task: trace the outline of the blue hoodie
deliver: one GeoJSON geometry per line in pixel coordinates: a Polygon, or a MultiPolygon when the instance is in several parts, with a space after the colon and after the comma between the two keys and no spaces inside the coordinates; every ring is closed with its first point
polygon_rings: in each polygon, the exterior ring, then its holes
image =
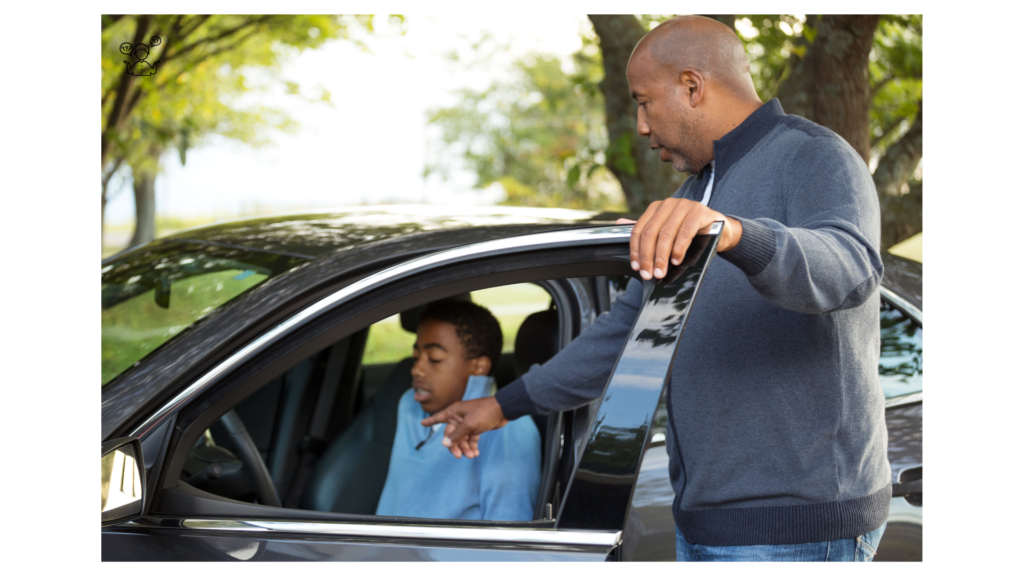
{"type": "MultiPolygon", "coordinates": [[[[444,423],[429,428],[421,425],[420,421],[429,416],[413,398],[414,391],[410,389],[401,396],[398,408],[398,423],[386,481],[376,511],[376,515],[430,518],[522,521],[532,520],[540,483],[541,464],[540,435],[531,417],[522,417],[493,432],[481,435],[479,443],[480,457],[455,459],[442,444],[444,423]]],[[[486,376],[470,376],[463,401],[493,395],[495,387],[494,379],[486,376]]]]}

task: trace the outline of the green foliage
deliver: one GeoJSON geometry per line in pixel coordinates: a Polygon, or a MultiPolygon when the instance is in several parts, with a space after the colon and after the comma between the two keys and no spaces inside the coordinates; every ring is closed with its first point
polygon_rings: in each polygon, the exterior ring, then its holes
{"type": "Polygon", "coordinates": [[[884,17],[876,32],[874,46],[870,58],[869,70],[874,96],[871,113],[872,146],[874,156],[878,156],[880,152],[899,139],[910,127],[921,105],[923,88],[922,71],[922,15],[884,17]]]}
{"type": "Polygon", "coordinates": [[[181,331],[221,305],[266,279],[267,275],[255,274],[237,278],[245,270],[222,270],[185,278],[170,284],[170,298],[168,308],[163,308],[157,304],[154,297],[154,290],[150,290],[105,310],[101,312],[103,330],[101,338],[102,360],[102,384],[105,384],[181,331]]]}
{"type": "MultiPolygon", "coordinates": [[[[872,156],[877,158],[909,129],[918,111],[922,96],[922,15],[888,15],[883,18],[875,33],[869,68],[873,99],[871,114],[872,156]]],[[[757,92],[763,101],[771,99],[787,76],[790,65],[805,55],[808,44],[813,43],[816,33],[814,16],[794,15],[736,15],[736,28],[738,35],[744,43],[751,65],[751,73],[757,92]]]]}
{"type": "MultiPolygon", "coordinates": [[[[453,107],[435,109],[430,112],[429,121],[440,128],[448,151],[455,154],[477,176],[476,187],[485,188],[497,182],[504,188],[507,205],[548,206],[602,210],[623,210],[624,202],[616,180],[604,166],[607,131],[604,124],[603,99],[597,84],[602,75],[599,53],[595,46],[585,47],[566,62],[554,56],[537,54],[524,57],[514,63],[510,80],[495,83],[481,91],[465,89],[458,92],[460,102],[453,107]]],[[[447,177],[449,161],[443,158],[430,159],[427,171],[447,177]]]]}
{"type": "MultiPolygon", "coordinates": [[[[107,162],[122,158],[136,170],[156,172],[160,150],[176,147],[184,165],[188,148],[200,145],[208,135],[217,134],[256,146],[267,144],[272,130],[293,130],[296,124],[280,109],[260,105],[258,96],[280,88],[279,72],[289,57],[303,50],[314,49],[333,39],[348,38],[351,28],[372,30],[373,16],[289,15],[254,16],[240,15],[182,16],[153,16],[147,37],[160,36],[164,41],[153,47],[147,62],[158,63],[155,75],[135,78],[132,87],[122,98],[136,103],[111,135],[112,149],[107,162]]],[[[127,57],[119,52],[119,44],[133,40],[140,17],[127,15],[116,20],[105,16],[101,37],[102,97],[102,119],[104,133],[122,85],[127,57]]],[[[285,92],[310,102],[330,102],[330,94],[322,88],[306,93],[295,83],[285,82],[285,92]]],[[[399,26],[404,21],[391,18],[399,26]]]]}

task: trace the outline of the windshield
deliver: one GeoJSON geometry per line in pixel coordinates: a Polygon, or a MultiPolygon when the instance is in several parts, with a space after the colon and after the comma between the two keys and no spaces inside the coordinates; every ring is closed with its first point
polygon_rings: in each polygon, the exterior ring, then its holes
{"type": "Polygon", "coordinates": [[[105,263],[102,270],[102,386],[106,384],[179,333],[253,287],[308,260],[287,255],[192,242],[168,241],[150,245],[105,263]]]}

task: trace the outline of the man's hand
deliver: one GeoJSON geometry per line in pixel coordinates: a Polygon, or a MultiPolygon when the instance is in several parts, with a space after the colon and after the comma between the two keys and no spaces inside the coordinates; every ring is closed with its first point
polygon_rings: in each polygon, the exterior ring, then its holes
{"type": "Polygon", "coordinates": [[[422,426],[429,426],[442,422],[446,423],[443,443],[457,459],[464,455],[471,459],[479,455],[478,442],[481,433],[500,428],[508,423],[497,400],[493,396],[484,398],[457,402],[421,421],[422,426]]]}
{"type": "MultiPolygon", "coordinates": [[[[630,259],[633,270],[638,271],[643,279],[664,278],[669,264],[677,265],[681,263],[694,236],[701,232],[709,232],[710,225],[716,221],[725,221],[716,252],[725,252],[737,245],[742,235],[742,223],[692,200],[669,198],[663,201],[654,201],[635,224],[630,240],[630,259]]],[[[615,224],[626,224],[633,221],[620,218],[615,224]]]]}

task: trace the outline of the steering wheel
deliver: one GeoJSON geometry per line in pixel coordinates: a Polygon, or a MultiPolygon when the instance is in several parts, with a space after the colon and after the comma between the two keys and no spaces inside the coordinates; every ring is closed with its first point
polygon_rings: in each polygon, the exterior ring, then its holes
{"type": "Polygon", "coordinates": [[[237,413],[232,409],[222,416],[216,425],[222,428],[227,446],[239,459],[242,464],[241,469],[246,472],[246,483],[255,493],[260,503],[268,506],[281,507],[281,502],[269,472],[264,463],[251,437],[237,413]]]}

